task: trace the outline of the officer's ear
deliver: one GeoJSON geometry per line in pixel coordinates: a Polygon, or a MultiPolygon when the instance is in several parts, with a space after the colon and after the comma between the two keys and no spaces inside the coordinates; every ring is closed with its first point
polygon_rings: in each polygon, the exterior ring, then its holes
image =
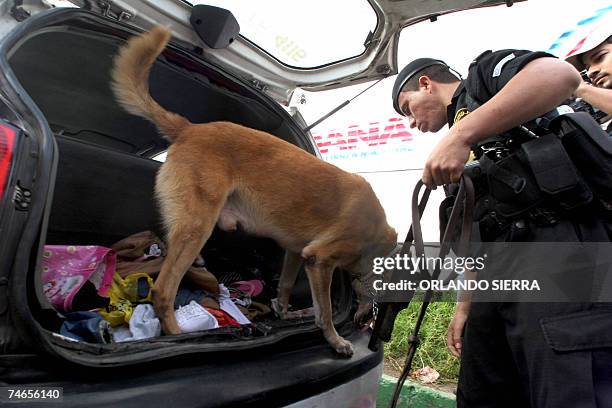
{"type": "Polygon", "coordinates": [[[420,76],[418,81],[419,85],[419,90],[423,90],[428,93],[431,93],[431,89],[432,83],[431,79],[426,75],[421,75],[423,76],[420,76]]]}

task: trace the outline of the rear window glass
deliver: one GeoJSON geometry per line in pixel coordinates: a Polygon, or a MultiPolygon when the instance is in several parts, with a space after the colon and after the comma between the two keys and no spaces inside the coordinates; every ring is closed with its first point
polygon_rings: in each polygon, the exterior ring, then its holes
{"type": "Polygon", "coordinates": [[[375,11],[366,0],[352,1],[349,8],[346,2],[319,0],[304,1],[298,0],[270,1],[218,0],[190,1],[191,5],[206,4],[228,9],[234,14],[240,26],[240,34],[284,64],[301,68],[311,68],[325,65],[359,55],[365,51],[365,42],[376,28],[377,20],[375,11]]]}

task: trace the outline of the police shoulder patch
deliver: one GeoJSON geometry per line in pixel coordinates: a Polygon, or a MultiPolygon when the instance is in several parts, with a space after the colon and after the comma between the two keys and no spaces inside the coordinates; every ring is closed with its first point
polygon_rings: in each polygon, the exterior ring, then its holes
{"type": "Polygon", "coordinates": [[[468,109],[464,108],[461,108],[456,112],[454,117],[453,124],[457,123],[458,121],[462,119],[470,113],[468,109]]]}
{"type": "Polygon", "coordinates": [[[501,72],[504,65],[508,62],[516,57],[514,53],[511,53],[498,62],[496,66],[494,68],[492,76],[493,78],[501,76],[501,72]]]}

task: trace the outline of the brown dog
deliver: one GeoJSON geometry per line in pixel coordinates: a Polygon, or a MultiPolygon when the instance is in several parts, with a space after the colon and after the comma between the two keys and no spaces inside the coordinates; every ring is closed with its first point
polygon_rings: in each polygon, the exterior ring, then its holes
{"type": "Polygon", "coordinates": [[[148,82],[150,68],[171,37],[171,33],[159,26],[148,33],[130,40],[117,56],[112,74],[112,86],[119,103],[130,113],[150,119],[172,143],[156,178],[156,191],[167,232],[168,253],[153,289],[154,306],[166,334],[180,334],[173,310],[173,303],[180,281],[210,236],[216,222],[222,230],[233,230],[239,224],[249,233],[272,238],[287,251],[279,285],[279,303],[285,312],[302,260],[306,261],[305,269],[310,283],[317,324],[332,347],[339,353],[350,356],[353,352],[351,343],[340,337],[333,326],[330,288],[333,270],[339,266],[357,273],[359,266],[367,273],[371,271],[371,258],[385,255],[396,246],[396,231],[387,224],[384,211],[370,186],[362,177],[345,172],[270,134],[227,122],[193,124],[180,115],[165,110],[150,96],[148,82]]]}

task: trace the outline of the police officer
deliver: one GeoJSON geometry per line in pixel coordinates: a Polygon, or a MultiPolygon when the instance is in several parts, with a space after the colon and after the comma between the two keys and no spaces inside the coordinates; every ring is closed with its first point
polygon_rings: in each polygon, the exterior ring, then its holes
{"type": "MultiPolygon", "coordinates": [[[[449,330],[449,348],[455,355],[462,354],[457,397],[457,407],[612,407],[612,308],[609,304],[579,303],[500,303],[471,302],[467,300],[459,304],[449,330]],[[554,318],[564,328],[551,339],[544,334],[542,321],[554,318]],[[561,352],[558,341],[567,346],[561,352]],[[463,339],[461,333],[465,322],[463,339]]],[[[411,127],[424,132],[436,132],[446,124],[450,125],[449,131],[434,148],[426,162],[422,177],[424,183],[432,188],[457,182],[470,155],[483,160],[490,145],[508,139],[508,135],[517,128],[528,135],[534,119],[549,111],[573,94],[581,80],[578,72],[568,64],[545,53],[519,50],[504,50],[483,53],[471,63],[467,79],[460,81],[443,61],[430,58],[420,58],[409,63],[399,74],[394,85],[392,96],[395,110],[408,118],[411,127]]],[[[545,242],[572,241],[611,242],[612,230],[608,214],[594,201],[572,213],[556,212],[555,207],[525,210],[512,219],[497,219],[492,212],[482,211],[477,220],[484,240],[545,242]],[[542,218],[535,215],[543,213],[550,216],[542,218]],[[496,221],[492,224],[484,222],[492,218],[496,221]]]]}
{"type": "MultiPolygon", "coordinates": [[[[597,27],[586,37],[581,39],[579,43],[575,45],[565,58],[569,62],[573,65],[580,71],[585,71],[590,82],[583,81],[576,90],[574,94],[609,115],[612,115],[612,38],[610,24],[612,24],[612,12],[609,12],[607,18],[603,18],[597,27]]],[[[612,131],[612,123],[607,129],[609,133],[612,131]]]]}
{"type": "Polygon", "coordinates": [[[600,18],[593,29],[585,36],[580,36],[577,44],[570,44],[570,50],[565,56],[565,60],[569,62],[580,71],[585,71],[590,82],[582,82],[576,90],[575,95],[608,114],[612,114],[612,33],[610,25],[612,24],[612,12],[608,12],[600,18]]]}

